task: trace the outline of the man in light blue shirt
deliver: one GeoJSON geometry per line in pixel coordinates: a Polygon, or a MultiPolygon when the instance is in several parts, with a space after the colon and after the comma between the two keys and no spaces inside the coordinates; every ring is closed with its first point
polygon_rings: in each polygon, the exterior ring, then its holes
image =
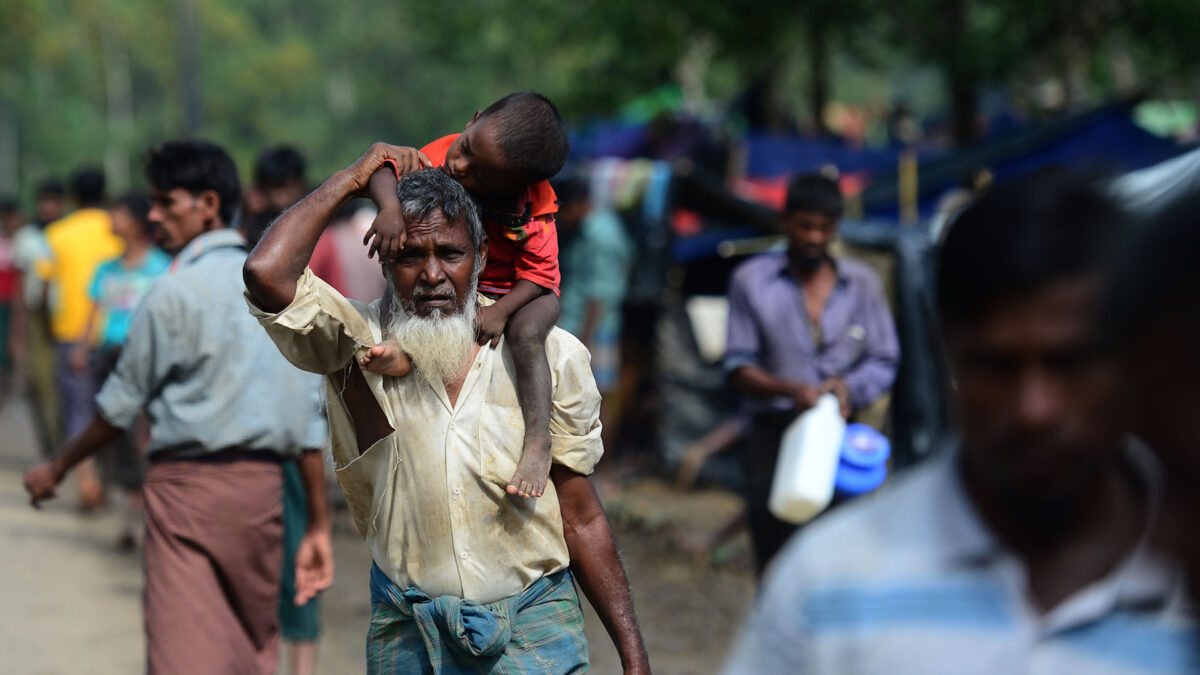
{"type": "Polygon", "coordinates": [[[1101,271],[1124,220],[1111,202],[1088,187],[1045,180],[998,188],[964,211],[952,226],[940,252],[936,297],[961,420],[961,437],[943,453],[871,496],[842,508],[794,536],[772,566],[760,600],[728,661],[726,673],[950,674],[977,673],[1195,673],[1200,666],[1200,650],[1179,569],[1149,546],[1162,499],[1162,471],[1148,450],[1128,436],[1116,356],[1098,342],[1094,323],[1101,287],[1101,271]]]}
{"type": "MultiPolygon", "coordinates": [[[[204,141],[166,142],[152,152],[146,169],[154,200],[150,215],[161,248],[176,255],[169,271],[151,288],[134,314],[124,350],[96,399],[96,412],[82,433],[68,441],[60,455],[28,471],[24,480],[34,506],[52,496],[68,469],[117,438],[144,408],[150,423],[149,462],[144,488],[146,522],[144,603],[149,673],[275,672],[279,645],[277,608],[282,550],[282,459],[324,446],[327,431],[319,402],[320,378],[291,367],[244,309],[241,268],[248,254],[242,236],[228,227],[237,207],[240,191],[235,165],[225,150],[204,141]]],[[[299,459],[309,505],[309,527],[296,555],[297,602],[302,602],[332,582],[332,557],[324,498],[323,461],[319,452],[309,452],[299,459]]]]}

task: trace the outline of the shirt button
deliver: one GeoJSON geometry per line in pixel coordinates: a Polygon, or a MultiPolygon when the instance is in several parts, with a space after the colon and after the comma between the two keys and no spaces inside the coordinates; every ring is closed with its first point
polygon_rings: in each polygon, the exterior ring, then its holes
{"type": "Polygon", "coordinates": [[[468,553],[467,552],[463,552],[460,554],[462,559],[467,559],[468,555],[468,553]]]}
{"type": "Polygon", "coordinates": [[[455,487],[452,491],[454,495],[459,495],[461,492],[460,488],[455,487]]]}
{"type": "Polygon", "coordinates": [[[449,428],[452,430],[456,430],[456,425],[455,423],[451,423],[449,428]]]}

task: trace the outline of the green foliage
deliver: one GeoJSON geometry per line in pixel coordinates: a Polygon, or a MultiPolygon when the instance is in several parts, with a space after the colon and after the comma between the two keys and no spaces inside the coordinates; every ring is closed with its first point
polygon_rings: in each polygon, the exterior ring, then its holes
{"type": "Polygon", "coordinates": [[[460,0],[448,3],[396,0],[0,0],[0,192],[27,195],[32,182],[52,174],[61,176],[84,160],[107,166],[117,190],[139,183],[145,147],[188,132],[187,87],[199,92],[195,133],[228,146],[247,179],[255,154],[268,144],[293,143],[309,156],[313,180],[353,161],[374,139],[415,145],[462,127],[474,111],[513,89],[539,89],[554,99],[572,123],[615,114],[632,100],[662,91],[681,91],[687,105],[730,102],[754,83],[765,83],[781,121],[804,117],[813,106],[812,77],[822,77],[832,98],[880,104],[919,82],[913,107],[924,111],[946,97],[928,90],[928,72],[974,87],[1027,85],[1055,63],[1063,44],[1083,45],[1093,82],[1104,93],[1115,79],[1099,50],[1119,42],[1154,87],[1178,93],[1193,86],[1200,45],[1193,37],[1200,18],[1195,0],[916,0],[874,4],[864,0],[764,0],[754,3],[610,0],[460,0]],[[189,57],[199,66],[189,80],[189,57]]]}

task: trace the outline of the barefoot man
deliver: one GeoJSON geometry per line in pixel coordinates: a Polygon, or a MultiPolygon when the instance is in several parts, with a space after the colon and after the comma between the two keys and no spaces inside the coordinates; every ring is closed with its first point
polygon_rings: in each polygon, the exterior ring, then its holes
{"type": "Polygon", "coordinates": [[[650,672],[627,584],[603,510],[588,477],[601,454],[598,394],[583,345],[562,330],[551,331],[546,346],[553,378],[551,483],[541,498],[523,499],[508,495],[505,489],[522,451],[523,423],[517,397],[511,353],[502,336],[494,349],[474,340],[477,308],[488,300],[476,292],[476,279],[486,259],[487,243],[474,203],[461,185],[435,169],[405,175],[397,189],[409,233],[405,248],[382,268],[389,285],[384,297],[368,306],[348,301],[305,268],[322,230],[340,204],[365,192],[372,172],[397,155],[392,146],[376,145],[348,169],[337,173],[277,220],[245,263],[245,277],[252,310],[285,356],[300,368],[326,375],[335,470],[375,562],[371,572],[372,617],[367,639],[369,672],[437,673],[448,672],[581,672],[587,668],[588,654],[575,582],[584,590],[613,638],[627,674],[650,672]],[[361,371],[356,356],[392,337],[405,345],[415,371],[400,377],[361,371]]]}

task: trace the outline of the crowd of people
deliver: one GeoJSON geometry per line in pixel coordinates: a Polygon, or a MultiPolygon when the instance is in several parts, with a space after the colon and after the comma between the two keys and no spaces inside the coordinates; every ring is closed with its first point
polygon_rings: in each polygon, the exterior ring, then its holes
{"type": "MultiPolygon", "coordinates": [[[[117,487],[128,494],[120,545],[144,557],[147,669],[154,673],[276,672],[285,640],[293,673],[315,669],[320,594],[332,584],[334,562],[325,472],[331,468],[370,556],[370,625],[363,625],[369,673],[584,672],[589,658],[578,590],[591,601],[629,674],[651,671],[623,564],[591,476],[614,440],[614,402],[620,404],[626,292],[640,256],[635,236],[583,175],[559,175],[568,157],[567,131],[552,102],[536,93],[517,92],[476,113],[464,130],[416,148],[376,143],[352,164],[312,186],[303,155],[287,145],[263,150],[245,190],[226,150],[208,141],[174,140],[151,149],[144,171],[149,193],[108,198],[103,172],[83,166],[69,180],[38,185],[31,223],[12,200],[0,200],[0,393],[19,370],[43,458],[24,478],[35,507],[72,474],[82,511],[101,509],[117,487]]],[[[1198,201],[1188,200],[1149,223],[1137,223],[1101,188],[1062,173],[975,188],[939,221],[933,299],[958,424],[939,452],[866,497],[839,497],[818,520],[800,528],[773,515],[767,502],[785,428],[828,393],[844,418],[887,431],[888,406],[903,354],[883,282],[871,265],[835,251],[844,202],[835,181],[818,173],[792,178],[778,222],[784,245],[743,261],[730,276],[723,370],[740,403],[710,444],[738,448],[759,597],[722,669],[728,673],[1197,672],[1200,650],[1190,581],[1200,580],[1200,551],[1187,530],[1200,470],[1190,412],[1200,408],[1198,201]]]]}

